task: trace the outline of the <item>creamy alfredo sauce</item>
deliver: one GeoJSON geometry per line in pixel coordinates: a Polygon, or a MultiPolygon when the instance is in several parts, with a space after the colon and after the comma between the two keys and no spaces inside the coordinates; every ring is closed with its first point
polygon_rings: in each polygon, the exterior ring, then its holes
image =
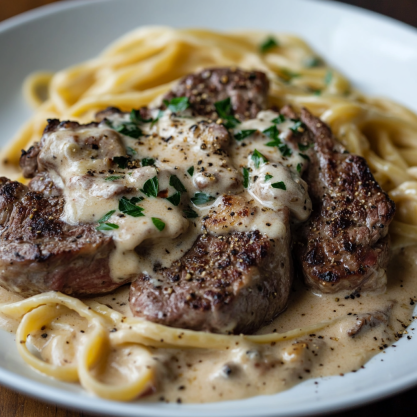
{"type": "MultiPolygon", "coordinates": [[[[107,221],[120,227],[104,232],[112,235],[118,245],[110,260],[114,280],[123,279],[133,273],[151,271],[155,262],[167,266],[189,249],[201,227],[200,220],[224,193],[241,193],[264,209],[252,222],[234,226],[241,230],[258,229],[272,237],[283,229],[266,225],[268,217],[285,205],[291,210],[293,222],[305,220],[309,215],[311,204],[306,192],[306,186],[300,178],[305,162],[294,148],[291,157],[283,157],[278,148],[265,146],[269,139],[259,132],[270,127],[276,113],[260,112],[258,118],[241,124],[239,130],[257,129],[256,133],[242,141],[227,144],[229,157],[210,151],[210,144],[203,127],[199,127],[199,119],[178,118],[167,112],[155,126],[141,126],[147,136],[138,140],[116,134],[105,126],[80,130],[77,134],[84,137],[105,129],[108,135],[120,141],[116,153],[101,159],[85,159],[75,137],[69,137],[61,130],[45,138],[45,145],[51,148],[50,155],[62,158],[52,174],[55,182],[62,185],[66,197],[65,218],[69,223],[94,222],[110,211],[116,210],[107,221]],[[177,191],[169,184],[171,175],[176,175],[186,188],[180,206],[174,206],[164,198],[147,197],[139,203],[145,216],[134,218],[117,211],[121,195],[146,197],[140,191],[146,181],[157,176],[160,190],[169,196],[177,191]],[[156,159],[155,165],[129,170],[117,170],[109,174],[109,157],[126,155],[127,146],[134,150],[136,157],[156,159]],[[201,191],[215,199],[204,205],[191,205],[189,198],[201,191]],[[246,190],[243,185],[242,167],[250,169],[251,183],[246,190]],[[257,150],[269,161],[257,165],[250,155],[257,150]],[[183,216],[183,210],[193,209],[200,217],[188,219],[183,216]],[[161,232],[152,222],[151,217],[157,217],[166,224],[161,232]],[[265,185],[283,181],[287,190],[265,185]],[[133,250],[144,242],[150,250],[133,250]],[[105,181],[109,175],[122,176],[114,181],[105,181]],[[84,174],[88,170],[95,171],[93,176],[84,174]],[[193,176],[186,172],[194,166],[193,176]]],[[[388,273],[388,288],[384,294],[340,295],[316,295],[296,281],[287,311],[258,333],[281,332],[341,317],[340,321],[314,333],[292,340],[264,345],[243,342],[224,350],[149,348],[150,356],[135,345],[124,345],[112,351],[102,367],[95,370],[100,380],[114,384],[123,383],[146,366],[155,369],[156,378],[143,400],[174,402],[202,402],[236,399],[282,391],[308,378],[358,371],[369,358],[385,349],[407,333],[417,292],[416,266],[417,248],[409,247],[398,252],[392,259],[388,273]],[[377,311],[390,315],[390,321],[369,329],[365,328],[353,338],[347,334],[356,324],[361,315],[377,311]]],[[[64,308],[62,314],[49,325],[30,335],[30,342],[45,360],[53,364],[64,365],[76,361],[77,353],[91,330],[86,320],[64,308]]],[[[114,293],[94,299],[129,317],[128,287],[124,286],[114,293]]],[[[17,323],[1,315],[0,326],[9,331],[15,331],[17,323]]],[[[16,301],[21,297],[0,289],[0,302],[16,301]]],[[[292,121],[280,127],[283,144],[292,121]]],[[[55,166],[55,158],[43,160],[51,167],[55,166]]]]}

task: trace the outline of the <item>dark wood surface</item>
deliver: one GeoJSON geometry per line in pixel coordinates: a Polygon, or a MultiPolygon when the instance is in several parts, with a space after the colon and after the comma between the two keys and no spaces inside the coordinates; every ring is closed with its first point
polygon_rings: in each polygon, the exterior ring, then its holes
{"type": "MultiPolygon", "coordinates": [[[[43,403],[0,386],[0,417],[91,417],[85,413],[66,410],[56,406],[43,403]]],[[[417,387],[408,391],[376,403],[340,413],[332,414],[331,417],[370,417],[415,416],[417,412],[417,387]]],[[[394,18],[417,27],[417,0],[347,0],[342,2],[365,8],[394,18]]],[[[0,21],[30,9],[54,2],[56,0],[0,0],[0,21]]]]}

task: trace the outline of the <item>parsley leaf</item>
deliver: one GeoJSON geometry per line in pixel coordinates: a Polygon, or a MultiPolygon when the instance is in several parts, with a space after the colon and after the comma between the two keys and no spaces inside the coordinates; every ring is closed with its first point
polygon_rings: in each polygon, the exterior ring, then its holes
{"type": "Polygon", "coordinates": [[[148,123],[153,121],[153,119],[152,118],[146,119],[142,118],[142,117],[139,110],[132,109],[130,115],[130,121],[133,123],[139,124],[140,123],[148,123]]]}
{"type": "Polygon", "coordinates": [[[194,197],[191,198],[191,201],[196,205],[201,205],[214,200],[215,198],[211,196],[204,193],[198,192],[196,193],[195,193],[194,197]]]}
{"type": "Polygon", "coordinates": [[[142,167],[149,166],[154,166],[155,162],[155,159],[151,158],[143,158],[141,161],[141,163],[142,167]]]}
{"type": "Polygon", "coordinates": [[[243,184],[244,188],[248,188],[249,184],[249,171],[248,169],[244,167],[243,170],[243,184]]]}
{"type": "Polygon", "coordinates": [[[251,158],[253,161],[256,168],[259,168],[261,162],[264,163],[268,162],[267,158],[263,155],[257,150],[255,149],[251,157],[251,158]]]}
{"type": "Polygon", "coordinates": [[[305,58],[304,65],[305,67],[310,68],[318,67],[322,65],[322,62],[320,58],[312,56],[306,59],[305,58]]]}
{"type": "Polygon", "coordinates": [[[282,69],[281,72],[283,77],[286,81],[290,81],[294,78],[300,77],[302,75],[300,74],[287,69],[282,69]]]}
{"type": "Polygon", "coordinates": [[[139,190],[149,197],[157,197],[159,190],[159,181],[157,177],[158,176],[156,176],[152,178],[147,180],[144,184],[143,189],[139,190]]]}
{"type": "Polygon", "coordinates": [[[96,229],[96,230],[103,231],[107,231],[115,229],[118,229],[119,227],[118,225],[111,223],[101,223],[96,229]]]}
{"type": "Polygon", "coordinates": [[[272,123],[278,124],[282,123],[286,120],[284,115],[280,114],[276,118],[272,120],[272,123]]]}
{"type": "Polygon", "coordinates": [[[186,189],[180,180],[176,175],[171,175],[170,178],[169,185],[173,187],[177,191],[181,193],[187,191],[186,189]]]}
{"type": "Polygon", "coordinates": [[[280,181],[281,182],[278,182],[271,184],[272,187],[278,189],[286,190],[286,187],[284,182],[280,181]]]}
{"type": "Polygon", "coordinates": [[[130,147],[126,147],[127,154],[130,156],[133,156],[137,154],[137,153],[134,149],[130,147]]]}
{"type": "Polygon", "coordinates": [[[307,145],[299,143],[298,146],[299,150],[302,151],[306,151],[315,145],[313,144],[315,143],[305,144],[307,145]]]}
{"type": "Polygon", "coordinates": [[[300,173],[302,169],[302,166],[304,166],[300,163],[298,163],[297,165],[297,169],[296,167],[298,173],[300,173]]]}
{"type": "Polygon", "coordinates": [[[166,198],[169,202],[175,206],[178,206],[180,204],[181,198],[181,192],[178,191],[171,196],[166,198]]]}
{"type": "Polygon", "coordinates": [[[129,158],[121,156],[117,157],[113,157],[113,162],[117,164],[120,169],[125,169],[127,166],[129,159],[129,158]]]}
{"type": "Polygon", "coordinates": [[[160,231],[163,231],[165,227],[165,224],[161,219],[153,217],[151,219],[156,228],[160,231]]]}
{"type": "Polygon", "coordinates": [[[269,50],[279,46],[279,45],[278,41],[274,38],[272,37],[268,37],[260,46],[259,48],[261,53],[265,53],[269,51],[269,50]]]}
{"type": "Polygon", "coordinates": [[[244,140],[246,138],[250,136],[257,131],[255,130],[257,129],[251,129],[249,130],[243,130],[234,134],[234,138],[238,141],[244,140]]]}
{"type": "Polygon", "coordinates": [[[269,174],[266,174],[265,177],[265,182],[272,178],[273,176],[269,174]]]}
{"type": "Polygon", "coordinates": [[[306,127],[305,126],[303,122],[302,122],[298,119],[293,119],[291,120],[295,123],[293,127],[290,127],[290,130],[294,133],[300,133],[303,131],[304,131],[306,127]],[[299,131],[301,130],[301,132],[299,131]]]}
{"type": "Polygon", "coordinates": [[[143,211],[145,210],[141,207],[137,206],[136,205],[137,202],[142,201],[139,199],[134,197],[130,200],[126,197],[122,197],[119,201],[119,210],[123,213],[129,215],[133,217],[139,217],[144,216],[143,211]]]}
{"type": "Polygon", "coordinates": [[[137,139],[143,135],[143,134],[140,128],[134,123],[129,122],[125,122],[118,125],[120,126],[114,127],[112,126],[116,131],[126,136],[133,137],[131,138],[137,139]]]}
{"type": "Polygon", "coordinates": [[[114,176],[110,176],[105,178],[105,181],[114,181],[122,178],[124,177],[120,175],[116,175],[114,176]]]}
{"type": "Polygon", "coordinates": [[[328,86],[331,82],[333,78],[333,73],[330,69],[326,74],[324,80],[325,84],[328,86]]]}
{"type": "Polygon", "coordinates": [[[175,97],[170,100],[171,101],[165,100],[163,101],[164,103],[171,112],[176,113],[181,112],[185,110],[190,106],[189,99],[186,97],[175,97]]]}
{"type": "Polygon", "coordinates": [[[298,154],[304,159],[310,161],[310,160],[309,156],[301,153],[298,154]]]}
{"type": "Polygon", "coordinates": [[[186,218],[196,218],[198,217],[198,213],[197,213],[193,210],[189,208],[187,210],[186,208],[183,212],[186,218]]]}
{"type": "Polygon", "coordinates": [[[240,124],[240,121],[233,116],[231,101],[230,97],[220,101],[216,102],[215,105],[216,110],[220,118],[224,120],[224,126],[229,129],[234,128],[239,124],[240,124]]]}
{"type": "Polygon", "coordinates": [[[264,130],[262,133],[275,141],[279,142],[278,143],[277,145],[266,145],[269,146],[278,146],[279,143],[281,143],[281,141],[278,136],[279,136],[279,132],[276,126],[274,125],[272,125],[272,126],[264,130]]]}
{"type": "Polygon", "coordinates": [[[159,110],[157,115],[155,119],[154,118],[151,124],[151,127],[153,127],[159,120],[163,115],[165,113],[161,110],[159,110]]]}
{"type": "Polygon", "coordinates": [[[194,166],[191,166],[187,171],[188,174],[192,177],[194,173],[194,166]]]}
{"type": "Polygon", "coordinates": [[[101,218],[96,222],[100,223],[103,223],[107,221],[115,212],[117,210],[112,210],[107,213],[101,218]]]}

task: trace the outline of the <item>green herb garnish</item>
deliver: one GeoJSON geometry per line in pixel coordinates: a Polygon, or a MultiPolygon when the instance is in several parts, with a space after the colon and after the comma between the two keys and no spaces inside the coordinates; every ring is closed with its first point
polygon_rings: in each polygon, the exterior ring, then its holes
{"type": "Polygon", "coordinates": [[[166,198],[169,202],[175,206],[178,206],[180,204],[181,198],[181,192],[178,191],[171,196],[166,198]]]}
{"type": "Polygon", "coordinates": [[[196,205],[201,205],[214,200],[215,198],[211,196],[204,193],[198,192],[196,193],[195,193],[194,197],[191,198],[191,201],[196,205]]]}
{"type": "Polygon", "coordinates": [[[279,137],[279,132],[276,126],[274,125],[269,128],[263,131],[263,135],[264,134],[274,140],[267,143],[266,142],[266,146],[272,147],[276,147],[280,150],[281,154],[285,157],[291,156],[292,155],[292,151],[288,146],[288,145],[282,143],[281,139],[279,137]]]}
{"type": "Polygon", "coordinates": [[[148,123],[153,121],[153,119],[152,118],[146,119],[142,118],[142,117],[139,110],[132,109],[130,115],[130,121],[133,123],[139,124],[140,123],[148,123]]]}
{"type": "Polygon", "coordinates": [[[286,187],[284,182],[280,181],[281,182],[278,182],[271,184],[272,187],[278,189],[286,190],[286,187]]]}
{"type": "Polygon", "coordinates": [[[176,175],[172,175],[170,176],[169,185],[176,189],[176,191],[180,192],[180,193],[188,191],[186,189],[180,180],[176,175]]]}
{"type": "Polygon", "coordinates": [[[119,210],[123,213],[129,215],[133,217],[139,217],[144,216],[143,212],[144,210],[143,208],[136,205],[136,203],[137,203],[143,200],[142,199],[137,197],[133,197],[133,198],[129,200],[129,199],[125,197],[121,197],[123,198],[119,200],[119,210]]]}
{"type": "Polygon", "coordinates": [[[156,176],[152,178],[147,180],[144,184],[143,189],[139,190],[149,197],[157,197],[159,190],[159,181],[157,177],[158,176],[156,176]]]}
{"type": "Polygon", "coordinates": [[[141,163],[142,167],[149,166],[154,166],[155,162],[155,159],[151,158],[143,158],[141,161],[141,163]]]}
{"type": "Polygon", "coordinates": [[[153,217],[151,219],[156,228],[160,231],[163,231],[165,227],[165,224],[161,219],[153,217]]]}
{"type": "Polygon", "coordinates": [[[117,176],[110,176],[105,178],[105,181],[113,181],[123,178],[123,176],[119,175],[115,175],[117,176]]]}
{"type": "Polygon", "coordinates": [[[192,177],[194,173],[194,166],[191,166],[187,171],[188,174],[192,177]]]}
{"type": "Polygon", "coordinates": [[[196,218],[198,217],[198,213],[197,213],[193,210],[189,208],[187,210],[186,208],[183,212],[186,218],[196,218]]]}
{"type": "Polygon", "coordinates": [[[216,110],[220,118],[224,120],[223,124],[226,128],[230,129],[235,128],[239,123],[240,125],[240,121],[233,116],[233,112],[230,97],[220,101],[216,102],[215,105],[216,110]]]}
{"type": "Polygon", "coordinates": [[[326,74],[324,80],[325,84],[328,86],[331,82],[333,78],[333,73],[330,69],[326,74]]]}
{"type": "Polygon", "coordinates": [[[310,161],[310,160],[309,156],[302,153],[299,153],[300,156],[304,159],[310,161]]]}
{"type": "Polygon", "coordinates": [[[290,81],[294,78],[300,77],[302,75],[300,74],[287,69],[282,69],[281,72],[285,80],[290,81]]]}
{"type": "Polygon", "coordinates": [[[298,146],[299,150],[302,151],[306,151],[315,145],[313,144],[315,143],[305,144],[307,145],[299,143],[298,146]]]}
{"type": "Polygon", "coordinates": [[[300,173],[302,169],[302,164],[300,163],[298,163],[296,168],[298,173],[300,173]]]}
{"type": "Polygon", "coordinates": [[[261,53],[265,53],[274,48],[279,46],[279,45],[278,41],[274,38],[272,37],[268,37],[260,46],[259,48],[261,53]]]}
{"type": "Polygon", "coordinates": [[[250,136],[257,131],[255,130],[257,129],[251,129],[247,130],[243,130],[234,134],[234,138],[238,141],[241,141],[250,136]]]}
{"type": "Polygon", "coordinates": [[[107,221],[115,212],[117,210],[112,210],[107,213],[101,218],[96,222],[100,223],[103,223],[107,221]]]}
{"type": "Polygon", "coordinates": [[[137,153],[134,149],[130,147],[126,147],[126,151],[129,156],[133,156],[137,154],[137,153]]]}
{"type": "Polygon", "coordinates": [[[290,127],[290,130],[294,133],[301,133],[300,130],[303,131],[305,130],[305,126],[303,122],[302,122],[298,119],[293,119],[291,120],[295,123],[293,127],[290,127]]]}
{"type": "Polygon", "coordinates": [[[272,120],[272,123],[278,124],[282,123],[286,120],[284,115],[280,114],[276,118],[272,120]]]}
{"type": "Polygon", "coordinates": [[[113,157],[113,162],[117,164],[120,169],[125,169],[127,166],[129,159],[129,158],[121,156],[117,157],[113,157]]]}
{"type": "Polygon", "coordinates": [[[154,118],[151,124],[151,127],[153,127],[159,120],[163,115],[165,113],[161,110],[159,110],[157,115],[156,118],[154,118]]]}
{"type": "Polygon", "coordinates": [[[251,157],[251,158],[253,161],[256,168],[259,168],[261,162],[264,163],[268,162],[267,158],[263,155],[257,150],[255,149],[251,157]]]}
{"type": "Polygon", "coordinates": [[[176,97],[169,100],[171,101],[165,100],[163,101],[166,106],[170,111],[174,113],[178,113],[183,111],[187,109],[190,105],[189,100],[187,97],[176,97]]]}
{"type": "Polygon", "coordinates": [[[310,68],[318,67],[322,65],[322,62],[320,58],[316,57],[313,56],[306,59],[305,58],[304,65],[305,67],[310,68]]]}
{"type": "Polygon", "coordinates": [[[124,122],[117,126],[118,127],[110,126],[118,132],[126,136],[133,137],[131,138],[137,139],[143,135],[143,134],[140,128],[134,123],[128,122],[124,122]]]}
{"type": "Polygon", "coordinates": [[[273,176],[269,174],[266,174],[265,177],[265,182],[272,178],[273,178],[273,176]]]}
{"type": "Polygon", "coordinates": [[[248,169],[244,167],[243,170],[243,184],[244,188],[248,188],[249,184],[249,171],[248,169]]]}
{"type": "Polygon", "coordinates": [[[101,223],[96,229],[96,230],[103,231],[107,231],[115,229],[118,229],[119,227],[118,225],[111,223],[101,223]]]}

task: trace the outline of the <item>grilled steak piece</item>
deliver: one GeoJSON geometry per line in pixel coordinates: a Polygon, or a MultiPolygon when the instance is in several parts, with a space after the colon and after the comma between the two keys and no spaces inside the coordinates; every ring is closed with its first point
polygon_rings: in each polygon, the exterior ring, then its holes
{"type": "MultiPolygon", "coordinates": [[[[130,306],[133,314],[168,326],[221,333],[252,333],[275,318],[286,307],[292,280],[292,267],[290,251],[289,212],[287,208],[277,213],[271,212],[267,215],[277,223],[281,222],[282,232],[279,238],[271,239],[258,231],[234,232],[225,235],[208,233],[200,235],[189,251],[180,259],[167,268],[161,268],[151,275],[143,274],[132,284],[130,292],[130,306]]],[[[263,214],[260,209],[236,196],[225,196],[218,208],[206,216],[205,226],[209,232],[219,230],[239,224],[245,224],[250,231],[251,218],[263,214]]]]}
{"type": "Polygon", "coordinates": [[[314,141],[314,151],[309,152],[311,163],[305,179],[309,186],[309,191],[313,204],[313,211],[309,221],[302,226],[297,235],[295,250],[301,264],[306,283],[315,290],[324,293],[332,293],[343,290],[373,290],[384,289],[386,284],[385,268],[387,264],[389,244],[388,227],[395,213],[395,205],[383,191],[375,180],[364,158],[349,154],[333,137],[329,127],[311,114],[304,108],[301,113],[301,119],[308,129],[314,141]]]}
{"type": "Polygon", "coordinates": [[[108,261],[108,257],[114,246],[112,239],[95,230],[94,226],[85,224],[70,226],[60,220],[64,203],[61,197],[48,197],[40,192],[31,191],[21,183],[11,181],[6,178],[0,178],[0,285],[25,297],[52,290],[74,295],[84,295],[104,293],[111,291],[123,284],[111,281],[108,261]]]}
{"type": "Polygon", "coordinates": [[[20,160],[20,166],[22,169],[22,173],[25,178],[33,178],[37,172],[38,168],[38,163],[37,159],[40,149],[39,143],[37,142],[26,151],[24,150],[20,151],[22,152],[20,160]]]}
{"type": "Polygon", "coordinates": [[[175,97],[188,97],[193,115],[206,116],[214,121],[219,118],[215,108],[215,103],[230,97],[233,113],[238,119],[243,120],[256,117],[259,111],[266,109],[267,105],[267,97],[269,86],[269,82],[265,73],[257,71],[245,71],[240,69],[228,68],[214,68],[210,69],[206,69],[198,73],[189,75],[183,78],[174,89],[165,96],[165,100],[169,100],[175,97]]]}

